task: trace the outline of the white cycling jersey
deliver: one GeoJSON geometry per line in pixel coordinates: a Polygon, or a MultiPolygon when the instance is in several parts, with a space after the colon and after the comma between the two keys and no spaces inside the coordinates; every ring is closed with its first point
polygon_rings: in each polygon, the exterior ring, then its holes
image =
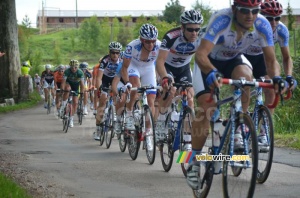
{"type": "Polygon", "coordinates": [[[189,42],[184,38],[183,33],[180,26],[176,28],[172,29],[165,34],[162,41],[160,48],[161,50],[165,50],[169,51],[166,61],[167,64],[173,67],[181,67],[186,65],[190,63],[191,60],[193,55],[196,51],[201,41],[201,36],[199,32],[199,36],[197,40],[193,42],[189,42]]]}
{"type": "MultiPolygon", "coordinates": [[[[157,40],[153,49],[149,54],[147,60],[141,60],[140,55],[141,57],[142,43],[139,38],[129,43],[126,47],[126,49],[124,53],[123,58],[131,59],[130,65],[129,65],[128,69],[128,73],[129,77],[136,77],[140,78],[140,81],[142,86],[147,85],[151,85],[156,86],[156,79],[155,64],[158,54],[159,48],[161,44],[161,41],[157,40]]],[[[150,90],[146,92],[155,94],[157,90],[150,90]]]]}
{"type": "MultiPolygon", "coordinates": [[[[273,30],[273,38],[274,44],[277,43],[278,43],[280,47],[285,47],[289,46],[289,32],[287,27],[281,22],[279,22],[275,30],[274,32],[273,30]]],[[[245,51],[244,53],[248,55],[258,55],[263,53],[262,49],[256,42],[255,44],[251,44],[245,51]]]]}
{"type": "Polygon", "coordinates": [[[270,46],[274,46],[272,30],[271,26],[268,20],[262,15],[258,14],[257,18],[254,23],[253,28],[244,33],[243,37],[237,42],[237,34],[233,20],[233,14],[231,9],[222,9],[211,16],[209,23],[203,36],[203,39],[210,41],[215,44],[213,49],[210,54],[210,57],[216,60],[220,60],[224,61],[233,59],[239,54],[243,53],[251,44],[256,44],[262,47],[270,46]]]}

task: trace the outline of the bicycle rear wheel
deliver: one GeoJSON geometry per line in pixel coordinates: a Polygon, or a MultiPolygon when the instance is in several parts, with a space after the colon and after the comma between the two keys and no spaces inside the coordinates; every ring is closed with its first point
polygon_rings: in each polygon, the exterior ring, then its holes
{"type": "Polygon", "coordinates": [[[258,113],[257,132],[257,136],[262,134],[261,133],[261,129],[266,134],[267,140],[267,145],[262,145],[258,140],[258,165],[257,182],[262,184],[263,183],[268,179],[269,173],[270,173],[272,164],[274,147],[274,131],[272,117],[270,112],[268,108],[263,105],[259,107],[258,113]]]}
{"type": "Polygon", "coordinates": [[[143,125],[144,125],[146,129],[145,139],[146,147],[145,145],[146,154],[149,164],[153,164],[155,160],[156,148],[156,139],[155,134],[154,123],[152,113],[148,105],[146,105],[144,106],[143,125]]]}
{"type": "Polygon", "coordinates": [[[124,130],[124,124],[123,122],[125,118],[124,119],[125,115],[125,111],[123,111],[121,115],[121,130],[120,134],[117,135],[118,137],[120,151],[123,152],[126,150],[128,136],[126,135],[127,131],[124,130]]]}
{"type": "MultiPolygon", "coordinates": [[[[232,197],[236,196],[241,197],[253,197],[255,189],[257,173],[258,158],[257,141],[251,141],[257,139],[256,134],[254,126],[252,119],[248,114],[241,113],[236,121],[236,130],[241,130],[244,141],[244,145],[247,145],[249,153],[248,154],[249,159],[244,161],[223,161],[222,181],[223,191],[224,197],[232,197]],[[245,137],[249,135],[249,140],[245,137]],[[243,123],[239,122],[243,120],[243,123]]],[[[246,151],[245,148],[232,153],[235,155],[245,155],[246,151]]],[[[225,146],[226,154],[229,155],[230,153],[230,140],[225,146]]],[[[230,123],[229,129],[231,129],[232,123],[230,123]]]]}
{"type": "Polygon", "coordinates": [[[171,169],[173,163],[173,159],[174,155],[173,146],[175,134],[175,129],[176,131],[174,124],[171,119],[171,116],[172,112],[170,112],[167,116],[166,122],[165,123],[165,127],[168,128],[168,131],[164,140],[165,141],[160,141],[158,147],[159,147],[162,165],[164,170],[167,172],[171,169]],[[171,127],[168,127],[169,126],[171,127]]]}
{"type": "Polygon", "coordinates": [[[114,109],[112,105],[109,108],[108,112],[107,119],[105,122],[105,130],[106,128],[105,132],[106,146],[107,150],[110,147],[112,140],[114,132],[114,127],[115,123],[114,118],[114,109]]]}

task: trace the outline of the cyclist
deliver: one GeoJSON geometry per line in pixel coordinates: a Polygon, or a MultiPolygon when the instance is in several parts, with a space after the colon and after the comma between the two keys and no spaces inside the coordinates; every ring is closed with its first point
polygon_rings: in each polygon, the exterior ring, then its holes
{"type": "MultiPolygon", "coordinates": [[[[170,30],[164,35],[162,44],[161,44],[157,60],[156,67],[157,72],[162,79],[162,87],[168,87],[168,82],[172,81],[178,83],[185,81],[192,83],[192,78],[190,66],[190,62],[194,53],[200,44],[201,39],[200,36],[201,25],[203,22],[203,17],[200,11],[192,10],[187,10],[182,13],[180,17],[181,26],[170,30]]],[[[161,133],[161,134],[166,133],[165,124],[166,116],[168,109],[175,94],[177,88],[173,87],[170,90],[170,94],[166,100],[163,100],[161,96],[159,102],[160,108],[159,115],[156,123],[157,131],[161,133]]],[[[193,103],[194,92],[193,88],[188,88],[188,105],[194,110],[194,101],[193,103]]],[[[191,142],[191,138],[190,131],[185,131],[184,138],[185,142],[191,142]]],[[[185,145],[185,150],[191,150],[191,144],[189,143],[185,145]]],[[[158,137],[164,138],[164,136],[160,135],[158,137]]],[[[164,96],[165,92],[161,95],[164,96]]]]}
{"type": "Polygon", "coordinates": [[[104,111],[107,99],[108,99],[107,95],[108,93],[100,89],[102,87],[108,88],[112,83],[113,79],[118,71],[122,65],[122,60],[120,57],[120,53],[122,49],[122,45],[118,42],[112,41],[114,42],[109,43],[109,54],[106,55],[102,58],[97,76],[96,83],[96,87],[99,88],[99,94],[98,92],[99,102],[99,107],[97,108],[96,125],[96,132],[94,132],[94,137],[95,141],[100,139],[99,135],[104,121],[104,111]]]}
{"type": "MultiPolygon", "coordinates": [[[[290,55],[289,46],[289,32],[287,28],[280,20],[283,9],[282,5],[278,1],[272,0],[265,0],[261,5],[261,14],[265,16],[270,23],[273,31],[273,37],[274,43],[278,43],[280,47],[283,60],[283,64],[284,72],[286,75],[286,80],[290,85],[294,80],[292,75],[293,67],[293,63],[292,59],[290,55]]],[[[262,77],[269,79],[269,77],[267,74],[266,68],[263,51],[258,43],[252,43],[244,52],[245,57],[249,60],[253,67],[253,75],[256,79],[262,77]]],[[[263,89],[265,96],[265,103],[267,104],[271,104],[275,97],[274,91],[270,89],[263,89]]],[[[267,138],[263,126],[258,137],[258,143],[262,145],[267,143],[267,138]]],[[[271,113],[275,112],[273,108],[269,110],[271,113]]],[[[269,150],[269,147],[266,147],[265,150],[269,150]]]]}
{"type": "Polygon", "coordinates": [[[41,81],[43,85],[45,98],[44,101],[44,108],[47,108],[48,96],[49,92],[48,91],[48,87],[50,90],[53,98],[52,102],[52,106],[56,105],[55,104],[55,100],[54,85],[54,75],[52,71],[51,72],[51,67],[53,67],[49,64],[46,64],[45,66],[45,70],[42,72],[41,77],[41,81]]]}
{"type": "MultiPolygon", "coordinates": [[[[91,84],[92,75],[88,69],[88,63],[86,62],[81,62],[79,66],[82,71],[83,71],[84,75],[84,81],[85,89],[88,90],[88,88],[91,84]]],[[[86,115],[88,114],[87,106],[88,100],[88,92],[84,92],[83,96],[84,98],[83,102],[84,104],[83,114],[86,115]]]]}
{"type": "Polygon", "coordinates": [[[62,82],[61,84],[61,88],[64,92],[63,93],[63,99],[60,114],[63,115],[63,110],[66,106],[70,91],[71,90],[76,92],[73,96],[72,101],[73,101],[72,105],[72,109],[73,109],[71,117],[69,126],[72,127],[74,126],[73,122],[74,114],[77,108],[78,102],[79,86],[80,90],[84,91],[84,76],[83,72],[79,69],[78,70],[79,64],[80,63],[76,60],[71,60],[69,64],[70,68],[66,69],[64,73],[64,77],[62,82]]]}
{"type": "MultiPolygon", "coordinates": [[[[139,87],[145,85],[149,85],[156,86],[156,81],[155,62],[157,58],[160,45],[161,45],[161,41],[158,40],[158,30],[154,25],[150,24],[143,24],[140,29],[139,34],[139,39],[134,40],[129,43],[126,47],[123,57],[123,64],[121,70],[121,76],[126,83],[126,87],[139,87]]],[[[137,95],[136,91],[131,91],[130,101],[127,105],[126,118],[126,128],[129,130],[135,130],[133,114],[132,112],[134,103],[136,101],[137,95]]],[[[156,95],[156,90],[155,89],[147,91],[147,96],[148,104],[154,116],[155,110],[154,103],[156,95]]],[[[150,128],[146,129],[146,133],[150,131],[150,128]]],[[[149,147],[150,150],[154,148],[149,147]]]]}
{"type": "MultiPolygon", "coordinates": [[[[64,74],[65,66],[61,64],[57,67],[55,73],[54,71],[54,76],[55,90],[60,89],[61,89],[61,82],[62,84],[64,74]]],[[[60,98],[62,97],[61,90],[60,92],[56,91],[56,100],[55,98],[56,103],[57,113],[58,117],[60,117],[60,109],[61,103],[60,98]]]]}
{"type": "Polygon", "coordinates": [[[103,57],[102,56],[99,60],[99,62],[93,67],[92,76],[92,86],[94,86],[94,92],[93,96],[94,94],[93,105],[93,115],[95,115],[96,117],[98,104],[99,103],[99,99],[97,95],[98,91],[97,87],[96,86],[96,81],[100,65],[100,63],[103,57]]]}
{"type": "Polygon", "coordinates": [[[39,75],[36,73],[34,77],[34,79],[36,90],[39,94],[40,92],[40,83],[41,79],[39,75]]]}
{"type": "MultiPolygon", "coordinates": [[[[212,15],[208,24],[206,31],[196,52],[195,58],[197,65],[195,64],[193,82],[198,103],[200,108],[197,112],[196,117],[192,124],[192,150],[199,155],[209,133],[209,122],[211,110],[214,108],[215,104],[206,102],[210,96],[210,89],[221,86],[215,76],[220,72],[227,78],[232,78],[237,79],[240,77],[245,77],[247,81],[252,79],[252,68],[249,62],[241,53],[251,44],[257,41],[262,48],[266,63],[267,73],[273,80],[277,88],[279,83],[285,82],[280,76],[280,66],[276,59],[272,34],[272,30],[270,24],[265,17],[259,14],[261,0],[235,0],[231,9],[223,9],[216,12],[212,15]]],[[[193,162],[188,166],[187,178],[187,182],[190,187],[194,189],[198,189],[199,167],[199,163],[193,162]]],[[[242,99],[242,103],[243,111],[246,112],[249,105],[249,89],[245,89],[242,99]]],[[[241,134],[235,134],[235,148],[243,146],[241,134]]]]}

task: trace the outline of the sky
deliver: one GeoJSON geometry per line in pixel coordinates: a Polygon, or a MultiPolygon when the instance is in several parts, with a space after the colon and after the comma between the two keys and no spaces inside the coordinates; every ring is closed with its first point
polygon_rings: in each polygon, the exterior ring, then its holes
{"type": "MultiPolygon", "coordinates": [[[[33,27],[35,27],[38,10],[42,9],[43,2],[45,9],[66,10],[76,10],[76,1],[77,1],[77,9],[80,10],[164,10],[168,2],[172,0],[111,0],[113,1],[106,0],[15,0],[16,4],[16,10],[18,23],[21,24],[23,19],[27,14],[31,22],[33,27]]],[[[220,9],[229,7],[230,3],[230,0],[198,0],[204,2],[202,3],[209,6],[213,9],[220,9]]],[[[292,8],[300,8],[300,0],[279,0],[285,9],[289,1],[292,8]]],[[[188,9],[191,9],[194,4],[195,4],[196,0],[179,0],[180,5],[184,6],[188,9]]]]}

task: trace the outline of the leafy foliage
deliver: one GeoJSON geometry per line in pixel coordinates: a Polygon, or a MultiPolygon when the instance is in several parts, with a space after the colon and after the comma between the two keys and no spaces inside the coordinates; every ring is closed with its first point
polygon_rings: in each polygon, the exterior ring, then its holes
{"type": "Polygon", "coordinates": [[[167,22],[168,23],[176,23],[178,26],[180,23],[180,16],[183,11],[184,11],[184,7],[180,5],[179,0],[175,0],[175,3],[174,0],[170,0],[172,1],[170,3],[169,1],[165,7],[165,10],[163,12],[163,20],[167,22]]]}

